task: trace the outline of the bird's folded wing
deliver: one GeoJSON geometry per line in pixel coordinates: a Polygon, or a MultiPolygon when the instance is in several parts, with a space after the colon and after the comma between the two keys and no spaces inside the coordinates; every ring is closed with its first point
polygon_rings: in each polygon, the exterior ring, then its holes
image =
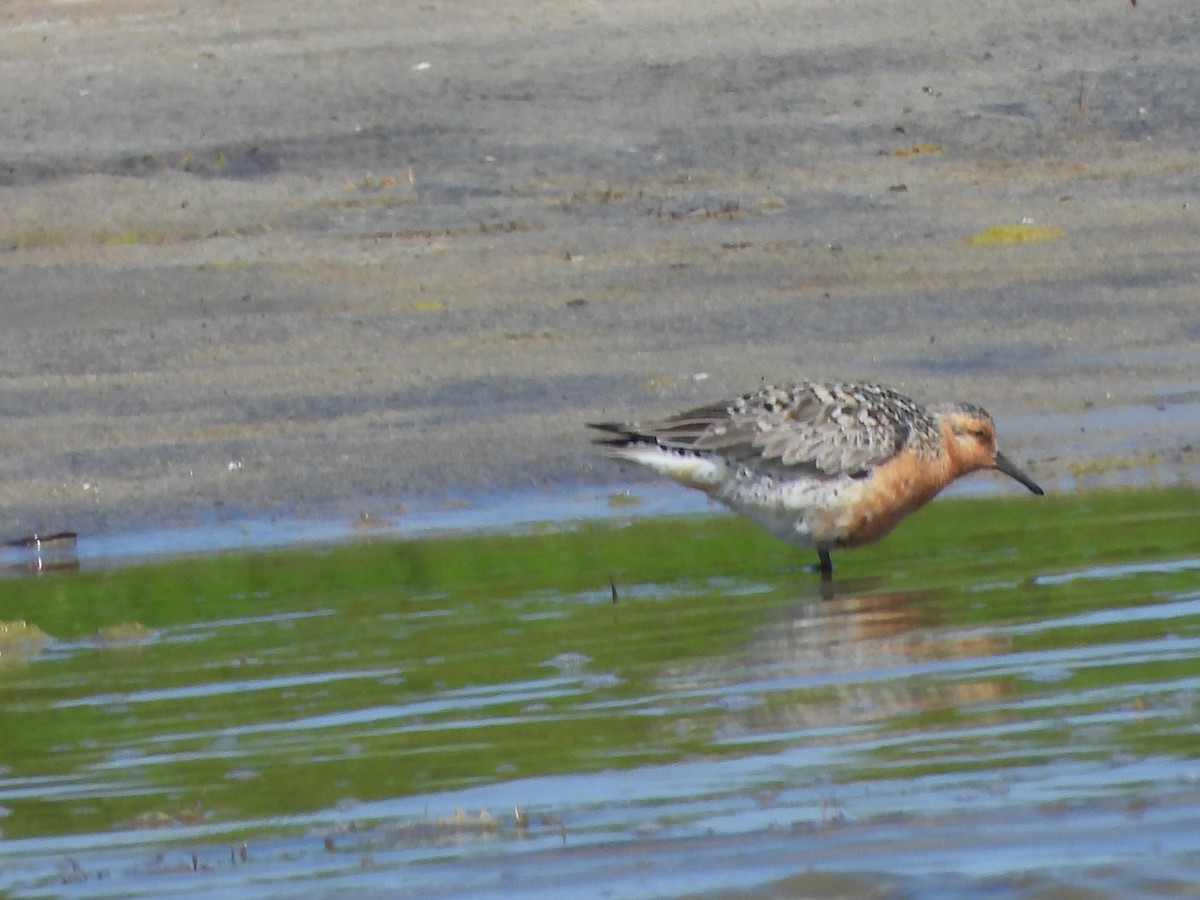
{"type": "Polygon", "coordinates": [[[772,468],[792,469],[829,475],[863,473],[895,456],[904,445],[909,432],[903,416],[885,403],[871,402],[848,393],[831,393],[820,386],[803,385],[792,388],[765,388],[727,403],[710,404],[660,421],[639,426],[638,431],[664,445],[716,453],[743,464],[773,463],[772,468]]]}

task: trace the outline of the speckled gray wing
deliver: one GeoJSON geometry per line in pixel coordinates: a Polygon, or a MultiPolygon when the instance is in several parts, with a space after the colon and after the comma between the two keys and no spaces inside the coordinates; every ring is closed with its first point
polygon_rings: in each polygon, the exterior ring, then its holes
{"type": "Polygon", "coordinates": [[[898,454],[915,430],[923,440],[936,439],[936,429],[931,419],[909,398],[880,386],[802,383],[791,387],[766,387],[731,401],[697,408],[657,422],[629,426],[628,434],[651,439],[663,446],[718,454],[735,463],[779,475],[806,473],[816,475],[862,474],[898,454]]]}

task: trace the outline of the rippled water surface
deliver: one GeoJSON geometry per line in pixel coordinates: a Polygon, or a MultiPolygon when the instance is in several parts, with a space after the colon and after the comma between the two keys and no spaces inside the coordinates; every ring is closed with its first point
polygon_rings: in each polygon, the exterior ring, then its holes
{"type": "Polygon", "coordinates": [[[1044,498],[941,500],[874,547],[835,557],[836,578],[826,586],[802,567],[811,560],[732,516],[674,517],[515,535],[367,542],[328,548],[224,555],[97,572],[61,572],[0,582],[0,866],[0,894],[130,896],[205,891],[211,896],[782,896],[1119,896],[1187,893],[1200,879],[1200,494],[1187,490],[1150,490],[1044,498]]]}

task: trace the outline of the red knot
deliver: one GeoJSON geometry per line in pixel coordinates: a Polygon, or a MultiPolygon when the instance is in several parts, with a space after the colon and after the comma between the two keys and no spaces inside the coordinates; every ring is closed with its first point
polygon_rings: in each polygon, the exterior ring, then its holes
{"type": "Polygon", "coordinates": [[[997,449],[994,420],[983,408],[969,403],[946,403],[923,406],[899,392],[875,384],[802,382],[792,386],[768,386],[730,401],[703,406],[658,421],[588,424],[607,434],[598,441],[613,458],[635,462],[686,486],[695,488],[752,520],[783,541],[817,549],[820,571],[827,576],[832,569],[830,550],[860,546],[881,539],[903,518],[923,506],[952,481],[972,472],[990,468],[1006,474],[1039,496],[1044,490],[997,449]]]}

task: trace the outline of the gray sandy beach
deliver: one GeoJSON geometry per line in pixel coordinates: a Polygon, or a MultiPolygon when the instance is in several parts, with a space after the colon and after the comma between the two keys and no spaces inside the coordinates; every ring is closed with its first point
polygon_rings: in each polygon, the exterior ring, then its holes
{"type": "Polygon", "coordinates": [[[69,528],[86,533],[250,515],[395,516],[416,504],[451,504],[487,494],[603,485],[632,477],[591,451],[583,421],[667,413],[778,379],[876,378],[925,399],[969,399],[992,411],[1006,451],[1052,489],[1092,483],[1194,479],[1200,467],[1200,5],[1193,0],[986,0],[762,0],[758,2],[248,2],[14,2],[0,13],[0,536],[69,528]]]}

